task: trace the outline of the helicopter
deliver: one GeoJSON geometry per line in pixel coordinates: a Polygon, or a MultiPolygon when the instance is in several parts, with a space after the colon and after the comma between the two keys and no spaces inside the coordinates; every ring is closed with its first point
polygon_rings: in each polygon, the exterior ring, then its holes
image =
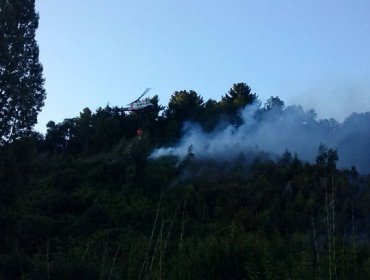
{"type": "Polygon", "coordinates": [[[155,105],[151,103],[149,98],[146,98],[142,100],[140,100],[150,89],[151,88],[147,88],[136,100],[128,104],[129,107],[123,108],[125,112],[126,111],[137,111],[146,108],[150,106],[154,106],[155,105]]]}

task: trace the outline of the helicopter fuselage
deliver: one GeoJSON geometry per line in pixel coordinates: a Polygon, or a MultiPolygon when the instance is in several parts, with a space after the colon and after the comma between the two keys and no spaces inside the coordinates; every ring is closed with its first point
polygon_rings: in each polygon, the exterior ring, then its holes
{"type": "Polygon", "coordinates": [[[149,99],[143,99],[145,100],[140,100],[135,102],[131,104],[131,110],[139,110],[145,108],[149,106],[153,106],[153,105],[150,101],[149,99]]]}

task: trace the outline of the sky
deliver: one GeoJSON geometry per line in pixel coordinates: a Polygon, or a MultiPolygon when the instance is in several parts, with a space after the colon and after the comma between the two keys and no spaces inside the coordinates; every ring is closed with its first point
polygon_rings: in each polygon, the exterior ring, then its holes
{"type": "Polygon", "coordinates": [[[200,0],[108,0],[35,0],[40,19],[36,37],[40,50],[40,61],[44,67],[45,87],[48,96],[42,111],[39,115],[36,130],[44,132],[47,121],[61,122],[66,118],[76,117],[86,106],[94,111],[100,106],[125,106],[141,94],[148,87],[152,88],[148,96],[158,95],[162,105],[166,105],[175,90],[194,90],[206,100],[210,98],[218,100],[236,83],[246,82],[263,102],[271,96],[279,96],[287,105],[300,104],[306,109],[315,108],[319,118],[334,118],[341,121],[352,112],[370,112],[370,1],[329,0],[325,1],[309,0],[296,1],[200,0]]]}

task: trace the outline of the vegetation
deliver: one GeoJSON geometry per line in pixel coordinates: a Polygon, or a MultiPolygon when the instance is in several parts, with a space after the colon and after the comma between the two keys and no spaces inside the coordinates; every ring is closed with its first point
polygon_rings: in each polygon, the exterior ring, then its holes
{"type": "MultiPolygon", "coordinates": [[[[186,158],[182,161],[170,156],[148,160],[152,148],[177,142],[182,123],[189,118],[199,121],[204,128],[210,130],[222,119],[234,124],[234,115],[224,100],[203,102],[202,97],[192,92],[175,92],[163,114],[158,116],[163,107],[159,106],[157,96],[151,100],[156,105],[151,109],[137,113],[125,114],[122,108],[108,106],[93,112],[87,108],[77,117],[58,123],[50,122],[45,137],[36,133],[0,147],[1,216],[0,267],[1,278],[8,279],[204,279],[339,279],[351,277],[366,279],[370,274],[369,234],[370,176],[360,176],[356,170],[337,170],[338,153],[324,145],[318,147],[316,164],[306,163],[287,151],[276,159],[267,153],[245,154],[233,160],[204,158],[197,158],[190,147],[186,158]],[[138,128],[142,129],[140,136],[135,133],[138,128]]],[[[284,114],[284,104],[274,96],[258,112],[262,121],[269,110],[274,110],[280,114],[284,114]]]]}
{"type": "Polygon", "coordinates": [[[37,113],[41,110],[45,96],[45,91],[43,87],[42,67],[38,60],[39,52],[35,37],[35,32],[38,26],[38,15],[35,13],[34,0],[1,0],[0,3],[0,103],[0,144],[12,141],[20,137],[29,135],[34,125],[37,121],[37,113]]]}
{"type": "Polygon", "coordinates": [[[167,107],[160,106],[157,95],[150,100],[155,105],[139,112],[126,113],[121,107],[98,108],[95,112],[86,107],[78,117],[66,119],[62,123],[48,122],[46,136],[31,130],[45,97],[34,36],[37,20],[33,1],[1,1],[0,68],[0,136],[0,279],[307,279],[368,279],[370,275],[369,233],[370,229],[370,176],[357,173],[357,169],[337,169],[338,151],[324,145],[318,147],[315,164],[304,162],[289,151],[277,156],[254,150],[246,151],[233,159],[198,157],[189,145],[187,156],[182,160],[172,156],[148,159],[154,148],[172,145],[180,140],[182,125],[187,121],[198,122],[204,131],[212,132],[222,123],[237,128],[243,124],[239,111],[248,105],[257,104],[254,127],[271,118],[278,119],[293,111],[300,124],[316,131],[337,131],[344,127],[352,129],[353,133],[345,135],[349,141],[354,141],[353,152],[363,144],[369,132],[353,128],[368,125],[369,113],[352,115],[341,125],[332,120],[317,120],[314,111],[305,112],[299,107],[285,107],[284,102],[277,97],[271,97],[263,107],[246,83],[236,83],[220,101],[210,100],[206,101],[194,91],[174,92],[167,107]],[[14,70],[9,56],[16,56],[14,70]]]}

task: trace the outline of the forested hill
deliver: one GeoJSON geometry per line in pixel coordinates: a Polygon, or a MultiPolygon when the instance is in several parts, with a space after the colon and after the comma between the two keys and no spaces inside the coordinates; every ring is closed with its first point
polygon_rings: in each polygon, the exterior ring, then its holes
{"type": "Polygon", "coordinates": [[[318,120],[313,110],[305,112],[300,106],[284,107],[284,101],[272,96],[263,106],[247,84],[240,83],[235,85],[219,100],[206,101],[194,91],[175,91],[166,107],[161,107],[157,95],[150,100],[155,105],[142,111],[127,113],[120,107],[99,108],[94,113],[86,107],[78,117],[67,119],[61,123],[48,122],[46,135],[32,133],[2,144],[0,148],[0,279],[368,279],[370,275],[370,216],[369,137],[369,113],[352,115],[340,124],[333,120],[318,120]]]}
{"type": "Polygon", "coordinates": [[[370,173],[370,151],[367,146],[370,141],[370,113],[354,113],[340,123],[333,119],[318,119],[313,108],[305,112],[299,105],[285,107],[284,102],[278,97],[270,97],[263,105],[256,95],[246,83],[237,83],[218,101],[212,99],[205,101],[200,95],[193,91],[177,91],[171,97],[167,106],[160,105],[157,95],[150,99],[154,106],[134,113],[126,114],[123,107],[111,107],[99,108],[94,112],[87,108],[82,111],[79,117],[71,118],[57,124],[51,121],[47,125],[47,133],[41,144],[42,149],[54,153],[67,153],[75,155],[87,155],[109,150],[122,139],[129,140],[140,132],[150,138],[149,149],[155,149],[153,157],[172,154],[184,158],[190,145],[197,157],[208,157],[221,159],[237,157],[251,149],[267,152],[273,156],[279,155],[287,150],[307,161],[314,162],[319,145],[324,144],[338,151],[339,155],[338,167],[343,168],[355,167],[361,174],[370,173]]]}

